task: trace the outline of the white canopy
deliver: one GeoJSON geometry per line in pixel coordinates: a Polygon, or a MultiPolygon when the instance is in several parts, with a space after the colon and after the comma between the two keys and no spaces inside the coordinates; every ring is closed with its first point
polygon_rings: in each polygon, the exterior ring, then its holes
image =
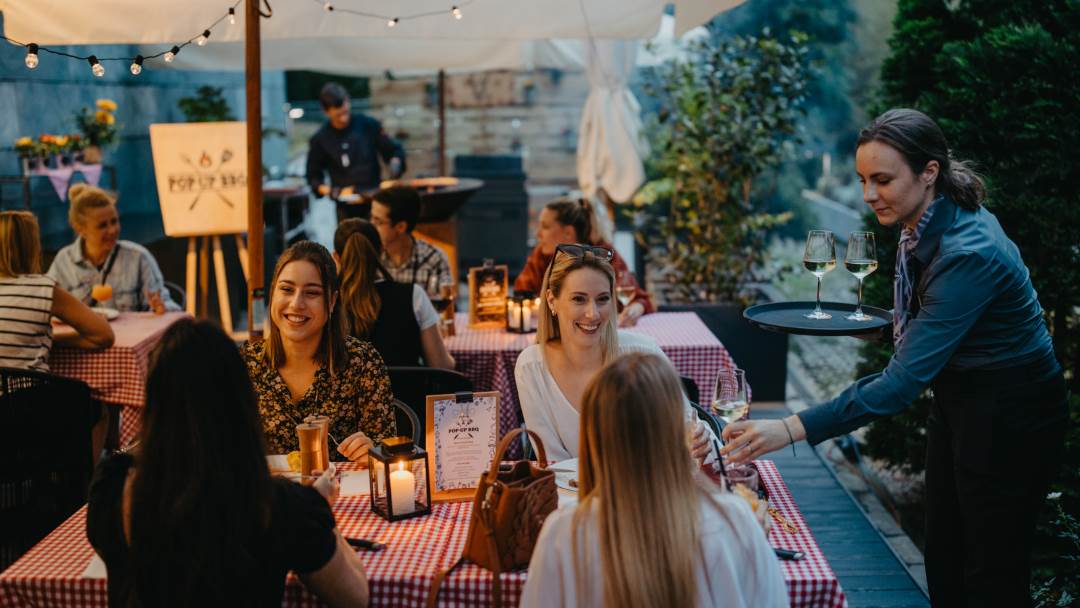
{"type": "MultiPolygon", "coordinates": [[[[336,11],[323,11],[322,0],[270,0],[274,17],[262,21],[261,37],[265,44],[275,40],[327,38],[409,38],[431,41],[443,39],[461,40],[618,39],[648,39],[656,34],[664,7],[671,2],[675,5],[675,33],[677,37],[744,0],[553,0],[382,0],[331,0],[336,11]],[[384,18],[368,18],[342,12],[346,9],[401,19],[392,29],[384,18]],[[461,8],[463,19],[454,19],[450,11],[455,5],[461,8]],[[409,18],[427,12],[433,16],[409,18]]],[[[96,0],[92,2],[74,2],[70,0],[0,0],[6,35],[24,43],[53,44],[162,44],[183,42],[199,34],[234,3],[229,0],[187,0],[180,2],[148,2],[144,0],[96,0]]],[[[237,25],[220,24],[212,30],[211,42],[243,41],[243,2],[237,6],[237,25]]],[[[438,65],[440,58],[433,56],[431,62],[438,65]]]]}

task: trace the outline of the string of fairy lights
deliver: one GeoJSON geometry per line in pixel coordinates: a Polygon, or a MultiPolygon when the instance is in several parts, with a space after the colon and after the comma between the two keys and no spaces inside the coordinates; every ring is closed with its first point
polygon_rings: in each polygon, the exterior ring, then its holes
{"type": "MultiPolygon", "coordinates": [[[[161,59],[166,63],[172,63],[181,51],[192,44],[201,47],[206,45],[217,27],[225,23],[230,27],[236,25],[237,9],[245,0],[236,0],[227,11],[196,35],[181,43],[174,44],[168,49],[154,54],[146,55],[137,54],[133,57],[98,57],[94,54],[83,56],[40,45],[33,42],[22,42],[0,34],[0,38],[26,49],[25,64],[28,69],[34,69],[39,66],[42,53],[87,62],[94,76],[102,78],[105,74],[104,62],[129,62],[129,72],[138,77],[147,61],[161,59]]],[[[330,0],[312,0],[313,3],[320,5],[324,11],[383,21],[388,28],[394,28],[404,21],[443,16],[449,16],[455,20],[461,20],[464,15],[462,9],[476,0],[461,0],[446,10],[431,11],[401,15],[379,14],[336,5],[330,0]]],[[[269,0],[261,0],[259,12],[262,17],[269,18],[273,13],[269,0]],[[266,8],[266,13],[261,9],[264,4],[266,8]]]]}

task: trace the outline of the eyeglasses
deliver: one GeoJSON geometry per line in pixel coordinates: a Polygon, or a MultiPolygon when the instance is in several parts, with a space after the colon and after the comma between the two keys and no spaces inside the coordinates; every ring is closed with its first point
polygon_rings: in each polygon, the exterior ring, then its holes
{"type": "Polygon", "coordinates": [[[602,261],[610,263],[614,256],[614,250],[603,247],[581,244],[561,244],[556,247],[552,260],[547,269],[544,281],[544,285],[548,284],[552,268],[556,259],[560,252],[574,258],[585,258],[589,254],[602,261]]]}

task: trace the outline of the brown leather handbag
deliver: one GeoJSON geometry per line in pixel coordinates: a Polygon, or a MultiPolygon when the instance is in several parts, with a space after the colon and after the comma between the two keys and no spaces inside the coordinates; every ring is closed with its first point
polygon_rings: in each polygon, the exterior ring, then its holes
{"type": "Polygon", "coordinates": [[[493,572],[492,605],[498,608],[501,604],[500,574],[505,570],[515,570],[527,567],[542,526],[548,515],[556,509],[558,500],[554,473],[547,469],[546,455],[542,441],[535,433],[526,430],[535,443],[538,454],[538,465],[526,460],[516,462],[507,470],[500,470],[500,463],[511,442],[521,433],[523,429],[514,429],[501,440],[489,470],[482,474],[473,501],[473,507],[467,539],[462,556],[452,565],[436,574],[428,596],[427,607],[435,608],[440,586],[453,569],[467,559],[493,572]]]}

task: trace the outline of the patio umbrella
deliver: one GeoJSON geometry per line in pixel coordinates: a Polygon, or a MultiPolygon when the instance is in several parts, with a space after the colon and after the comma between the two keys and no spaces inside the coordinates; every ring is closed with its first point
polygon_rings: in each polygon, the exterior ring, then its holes
{"type": "MultiPolygon", "coordinates": [[[[143,0],[100,0],[94,3],[65,0],[0,0],[6,36],[21,42],[48,45],[125,44],[178,44],[193,39],[211,25],[209,43],[245,41],[246,102],[249,176],[261,175],[261,119],[261,95],[262,43],[272,46],[279,41],[354,38],[386,39],[405,38],[434,43],[444,40],[487,41],[515,41],[549,39],[647,39],[656,33],[666,5],[675,4],[675,35],[680,35],[744,0],[533,0],[458,0],[455,6],[463,12],[461,20],[453,17],[454,0],[412,0],[407,14],[397,0],[273,0],[189,0],[151,7],[143,0]],[[230,25],[223,15],[234,6],[237,24],[230,25]],[[346,11],[362,11],[370,17],[351,15],[346,11]]],[[[255,330],[253,308],[262,308],[262,187],[259,179],[249,179],[248,199],[249,269],[249,329],[255,330]]],[[[440,56],[430,49],[431,68],[442,68],[440,56]]],[[[292,53],[304,53],[309,44],[293,43],[292,53]]],[[[636,140],[632,124],[626,131],[626,138],[636,140]]],[[[192,45],[185,53],[197,53],[200,49],[192,45]]]]}

